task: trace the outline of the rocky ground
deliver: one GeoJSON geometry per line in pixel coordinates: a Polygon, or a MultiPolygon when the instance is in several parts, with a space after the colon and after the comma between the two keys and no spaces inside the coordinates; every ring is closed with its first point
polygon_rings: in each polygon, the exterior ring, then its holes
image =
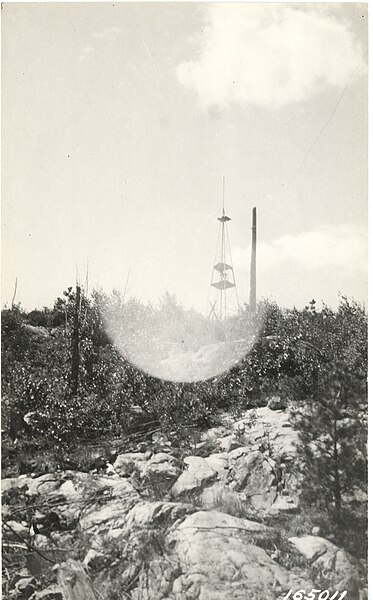
{"type": "Polygon", "coordinates": [[[347,590],[347,600],[364,598],[355,561],[348,553],[323,535],[322,527],[302,525],[300,535],[290,535],[269,525],[285,514],[289,523],[303,521],[299,509],[299,498],[302,484],[296,448],[297,435],[291,426],[288,413],[273,402],[269,406],[248,411],[237,421],[226,415],[222,420],[222,424],[201,434],[195,444],[194,452],[186,456],[180,453],[165,435],[155,434],[150,445],[139,444],[136,451],[112,455],[111,461],[97,459],[95,468],[90,473],[67,470],[37,476],[32,474],[3,479],[4,598],[19,600],[69,600],[62,589],[59,572],[72,559],[81,562],[97,598],[147,600],[273,600],[284,598],[289,589],[310,591],[314,588],[333,592],[347,590]]]}

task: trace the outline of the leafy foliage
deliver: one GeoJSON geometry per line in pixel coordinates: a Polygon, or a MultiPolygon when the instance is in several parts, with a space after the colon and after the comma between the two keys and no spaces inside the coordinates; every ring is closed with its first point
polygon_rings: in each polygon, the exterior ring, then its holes
{"type": "Polygon", "coordinates": [[[305,474],[304,502],[328,512],[349,531],[348,518],[357,530],[362,527],[356,497],[366,488],[366,390],[367,368],[367,314],[359,304],[342,296],[337,311],[325,305],[318,310],[314,301],[303,309],[281,309],[275,303],[261,302],[255,315],[245,311],[227,320],[225,332],[194,311],[185,311],[173,296],[167,294],[156,307],[133,298],[126,300],[116,290],[109,296],[98,290],[89,298],[82,294],[79,310],[79,386],[76,394],[72,395],[70,386],[74,316],[77,296],[71,287],[48,309],[26,313],[18,306],[2,311],[2,357],[3,427],[10,431],[16,414],[20,418],[31,410],[35,413],[32,424],[25,433],[30,440],[42,438],[44,444],[69,446],[79,439],[101,440],[133,431],[151,430],[159,427],[177,437],[183,445],[187,429],[213,426],[221,410],[237,411],[266,404],[269,396],[278,395],[290,404],[301,439],[305,474]],[[154,378],[137,368],[117,350],[120,340],[130,342],[137,352],[146,352],[155,339],[161,356],[169,342],[177,344],[181,327],[187,346],[195,340],[215,342],[225,338],[251,341],[253,349],[227,372],[210,380],[196,383],[173,383],[154,378]],[[141,325],[143,338],[136,338],[141,325]]]}

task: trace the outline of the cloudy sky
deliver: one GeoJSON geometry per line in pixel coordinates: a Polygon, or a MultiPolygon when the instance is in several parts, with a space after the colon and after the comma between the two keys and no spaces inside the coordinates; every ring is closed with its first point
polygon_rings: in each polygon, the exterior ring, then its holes
{"type": "Polygon", "coordinates": [[[89,260],[89,286],[124,289],[129,271],[129,293],[154,301],[167,289],[186,304],[204,311],[207,301],[222,199],[222,176],[226,181],[226,208],[231,219],[230,238],[239,296],[243,303],[249,297],[250,231],[252,206],[258,210],[258,297],[269,297],[286,306],[302,306],[313,298],[335,306],[339,292],[366,301],[367,142],[367,10],[365,4],[291,4],[111,3],[16,3],[3,5],[3,114],[2,303],[10,303],[17,277],[17,299],[26,309],[48,305],[70,285],[74,285],[77,267],[83,280],[89,260]]]}

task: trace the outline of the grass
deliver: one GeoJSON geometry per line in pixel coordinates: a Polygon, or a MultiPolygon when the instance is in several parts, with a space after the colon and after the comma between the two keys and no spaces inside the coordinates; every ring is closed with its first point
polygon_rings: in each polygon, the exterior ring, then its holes
{"type": "Polygon", "coordinates": [[[194,498],[194,504],[203,509],[215,510],[237,517],[250,519],[251,513],[250,509],[237,492],[230,490],[227,486],[222,483],[218,483],[210,487],[208,487],[196,496],[194,498]]]}

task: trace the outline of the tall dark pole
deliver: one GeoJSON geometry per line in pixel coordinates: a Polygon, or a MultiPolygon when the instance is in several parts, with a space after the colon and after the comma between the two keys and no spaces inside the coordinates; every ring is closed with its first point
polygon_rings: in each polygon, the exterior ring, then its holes
{"type": "Polygon", "coordinates": [[[251,258],[250,281],[250,311],[255,314],[256,310],[256,254],[257,232],[256,207],[254,207],[252,213],[252,245],[251,258]]]}
{"type": "Polygon", "coordinates": [[[80,361],[79,344],[79,315],[80,311],[81,289],[79,285],[77,285],[76,288],[75,306],[74,313],[74,322],[72,336],[72,358],[71,381],[71,393],[74,397],[77,393],[79,384],[79,365],[80,361]]]}

